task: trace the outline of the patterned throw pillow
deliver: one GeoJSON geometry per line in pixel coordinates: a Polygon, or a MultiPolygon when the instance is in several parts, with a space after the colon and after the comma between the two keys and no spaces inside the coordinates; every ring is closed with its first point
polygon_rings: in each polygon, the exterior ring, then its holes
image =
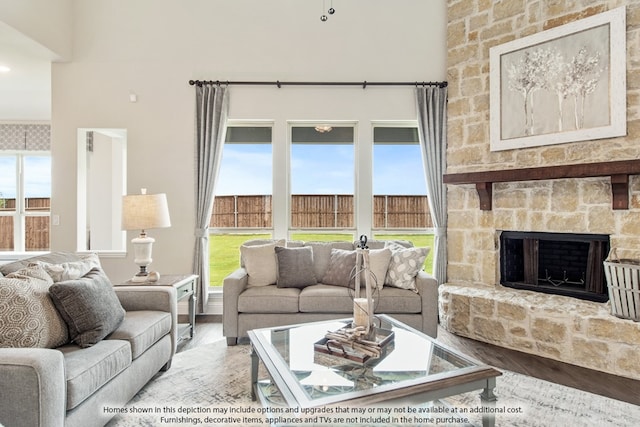
{"type": "Polygon", "coordinates": [[[392,250],[392,255],[384,284],[390,286],[411,290],[417,293],[415,279],[419,271],[423,269],[424,262],[430,250],[428,247],[422,248],[406,248],[396,244],[390,243],[387,247],[392,250]]]}
{"type": "Polygon", "coordinates": [[[277,280],[276,285],[280,288],[287,288],[289,287],[302,288],[317,284],[314,270],[313,257],[313,252],[311,247],[302,247],[286,248],[278,246],[275,249],[277,260],[277,280]]]}
{"type": "Polygon", "coordinates": [[[352,276],[356,262],[356,250],[331,249],[329,265],[322,279],[322,283],[329,285],[331,285],[354,288],[354,280],[352,276]]]}
{"type": "Polygon", "coordinates": [[[31,266],[17,271],[0,278],[0,347],[55,348],[67,343],[69,339],[67,326],[53,304],[49,294],[49,289],[53,281],[46,271],[40,266],[31,266]]]}
{"type": "Polygon", "coordinates": [[[88,347],[100,341],[116,329],[123,321],[125,312],[119,301],[110,281],[104,272],[96,268],[80,279],[64,281],[53,284],[50,288],[51,297],[60,314],[68,326],[71,340],[81,347],[88,347]]]}

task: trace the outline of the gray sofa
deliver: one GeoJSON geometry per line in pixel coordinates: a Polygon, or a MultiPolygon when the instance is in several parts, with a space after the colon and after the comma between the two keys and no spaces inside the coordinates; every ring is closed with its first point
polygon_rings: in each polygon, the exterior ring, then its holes
{"type": "MultiPolygon", "coordinates": [[[[175,288],[169,287],[134,286],[112,287],[124,312],[124,317],[114,331],[96,343],[82,346],[75,342],[67,342],[55,348],[0,348],[0,424],[7,427],[26,426],[52,427],[71,426],[104,426],[158,371],[168,369],[176,349],[177,327],[177,306],[175,288]]],[[[45,262],[48,266],[72,264],[82,258],[74,254],[59,252],[0,266],[0,280],[19,275],[24,267],[35,261],[45,262]]],[[[89,285],[100,268],[92,270],[80,279],[89,285]]],[[[53,283],[48,292],[53,292],[53,283]]],[[[5,344],[9,335],[4,335],[5,344]]]]}
{"type": "MultiPolygon", "coordinates": [[[[330,272],[335,264],[333,255],[339,252],[346,254],[354,251],[358,243],[342,242],[315,242],[252,240],[241,245],[241,267],[226,277],[223,282],[223,333],[229,345],[234,345],[252,329],[352,317],[353,313],[353,290],[347,285],[333,281],[330,272]],[[298,281],[306,282],[300,286],[291,283],[281,286],[283,264],[279,253],[274,253],[273,247],[308,248],[312,254],[312,267],[306,269],[308,276],[316,276],[309,280],[299,276],[298,281]],[[275,276],[268,277],[259,269],[266,264],[275,263],[275,276]],[[261,279],[262,283],[252,283],[252,272],[261,279]],[[332,284],[323,283],[332,280],[332,284]]],[[[413,279],[414,290],[385,285],[373,293],[376,304],[375,313],[386,314],[433,337],[437,336],[438,312],[438,287],[435,278],[423,271],[421,265],[413,279]]],[[[384,264],[373,265],[374,251],[379,251],[388,246],[398,249],[398,245],[408,248],[413,247],[410,242],[395,242],[369,241],[368,245],[372,260],[372,271],[377,271],[376,284],[381,285],[387,268],[384,264]]],[[[305,269],[300,257],[284,268],[296,270],[298,274],[305,269]]]]}

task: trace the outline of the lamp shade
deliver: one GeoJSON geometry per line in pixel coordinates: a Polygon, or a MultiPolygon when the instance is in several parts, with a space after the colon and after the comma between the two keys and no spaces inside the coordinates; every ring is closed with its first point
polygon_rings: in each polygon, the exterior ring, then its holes
{"type": "Polygon", "coordinates": [[[145,194],[133,195],[126,195],[123,197],[122,218],[122,230],[142,230],[158,228],[165,228],[171,226],[166,194],[162,193],[149,195],[145,194]]]}

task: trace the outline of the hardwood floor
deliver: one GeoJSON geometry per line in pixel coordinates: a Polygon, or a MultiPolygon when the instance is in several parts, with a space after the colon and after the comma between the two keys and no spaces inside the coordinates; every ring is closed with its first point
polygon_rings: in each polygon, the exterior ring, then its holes
{"type": "MultiPolygon", "coordinates": [[[[482,362],[500,369],[504,369],[593,393],[634,404],[640,406],[640,381],[604,373],[529,354],[503,348],[462,337],[454,335],[439,327],[438,332],[438,340],[447,346],[457,350],[482,362]]],[[[220,316],[199,316],[196,320],[196,333],[193,339],[182,341],[177,348],[179,352],[187,350],[223,339],[221,321],[220,316]]]]}

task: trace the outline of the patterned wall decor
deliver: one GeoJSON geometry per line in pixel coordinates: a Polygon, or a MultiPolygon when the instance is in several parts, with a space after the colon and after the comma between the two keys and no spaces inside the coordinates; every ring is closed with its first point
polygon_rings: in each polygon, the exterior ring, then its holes
{"type": "Polygon", "coordinates": [[[0,124],[0,150],[10,150],[49,151],[51,146],[50,139],[50,125],[46,124],[0,124]]]}

